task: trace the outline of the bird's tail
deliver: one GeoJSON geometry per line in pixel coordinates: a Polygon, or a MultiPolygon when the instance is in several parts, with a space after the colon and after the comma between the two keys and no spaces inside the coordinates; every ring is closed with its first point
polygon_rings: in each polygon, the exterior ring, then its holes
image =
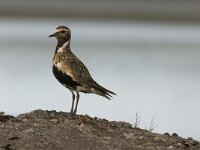
{"type": "Polygon", "coordinates": [[[106,98],[109,100],[111,100],[112,96],[112,95],[116,95],[117,94],[103,87],[97,83],[93,84],[92,86],[94,90],[93,92],[96,94],[97,94],[106,98]]]}

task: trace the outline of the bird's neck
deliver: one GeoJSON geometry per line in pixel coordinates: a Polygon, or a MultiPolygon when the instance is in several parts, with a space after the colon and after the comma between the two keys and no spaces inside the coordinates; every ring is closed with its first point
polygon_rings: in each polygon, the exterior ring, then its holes
{"type": "Polygon", "coordinates": [[[70,50],[70,40],[66,41],[58,41],[57,43],[56,52],[54,53],[57,53],[65,51],[70,50]]]}

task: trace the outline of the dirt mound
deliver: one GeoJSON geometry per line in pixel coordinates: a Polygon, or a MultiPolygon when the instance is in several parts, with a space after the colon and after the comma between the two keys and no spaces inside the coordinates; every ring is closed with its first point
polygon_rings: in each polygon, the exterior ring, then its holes
{"type": "Polygon", "coordinates": [[[77,115],[71,116],[69,113],[52,111],[35,110],[35,111],[28,113],[20,115],[14,118],[10,116],[7,120],[3,119],[4,115],[0,115],[0,149],[5,150],[74,150],[145,150],[190,149],[195,149],[200,150],[200,146],[199,142],[194,140],[191,138],[186,139],[182,138],[175,134],[172,137],[168,134],[160,134],[152,133],[148,131],[137,128],[133,128],[131,124],[124,122],[107,121],[106,119],[92,118],[86,115],[77,115]]]}

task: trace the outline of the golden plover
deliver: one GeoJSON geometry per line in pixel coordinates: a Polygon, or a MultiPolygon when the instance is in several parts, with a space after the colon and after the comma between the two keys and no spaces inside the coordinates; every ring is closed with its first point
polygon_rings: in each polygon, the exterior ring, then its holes
{"type": "Polygon", "coordinates": [[[116,95],[115,93],[103,87],[96,82],[94,81],[85,65],[73,54],[70,47],[71,37],[71,32],[69,28],[65,26],[58,26],[56,29],[55,33],[52,34],[48,37],[55,37],[57,40],[57,44],[53,59],[53,68],[52,66],[54,76],[62,85],[70,90],[72,94],[72,104],[70,113],[74,115],[77,111],[77,108],[79,100],[79,92],[90,93],[92,93],[97,94],[106,98],[110,100],[112,96],[111,95],[111,94],[116,95]],[[75,96],[76,93],[76,98],[75,96]]]}

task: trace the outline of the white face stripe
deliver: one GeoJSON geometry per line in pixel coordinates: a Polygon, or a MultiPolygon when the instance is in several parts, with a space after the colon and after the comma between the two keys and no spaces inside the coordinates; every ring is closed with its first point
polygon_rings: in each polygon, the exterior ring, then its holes
{"type": "Polygon", "coordinates": [[[60,32],[62,30],[60,29],[56,29],[55,32],[56,33],[60,32]]]}
{"type": "Polygon", "coordinates": [[[57,29],[56,28],[55,33],[57,33],[63,30],[70,32],[70,30],[64,29],[57,29]]]}

